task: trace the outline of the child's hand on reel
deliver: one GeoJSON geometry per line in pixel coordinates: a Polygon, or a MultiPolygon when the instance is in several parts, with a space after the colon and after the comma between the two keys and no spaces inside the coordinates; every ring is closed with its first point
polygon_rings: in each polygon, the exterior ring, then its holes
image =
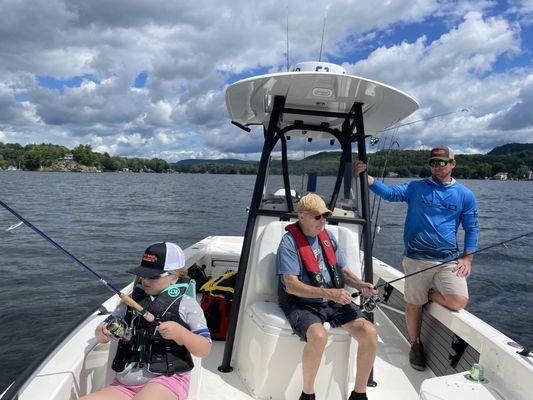
{"type": "Polygon", "coordinates": [[[102,326],[102,332],[104,336],[111,340],[116,341],[121,340],[125,341],[129,341],[132,335],[131,330],[123,319],[113,316],[109,316],[104,322],[102,326]]]}

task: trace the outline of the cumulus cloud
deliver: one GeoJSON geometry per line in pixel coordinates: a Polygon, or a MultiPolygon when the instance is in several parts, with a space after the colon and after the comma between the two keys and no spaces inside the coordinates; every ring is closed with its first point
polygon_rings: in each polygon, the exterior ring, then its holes
{"type": "Polygon", "coordinates": [[[531,107],[533,103],[533,77],[531,75],[528,86],[520,90],[520,93],[518,97],[518,102],[513,105],[507,110],[496,116],[492,121],[490,126],[495,129],[500,129],[506,131],[514,130],[533,129],[533,114],[531,111],[531,107]]]}
{"type": "MultiPolygon", "coordinates": [[[[499,59],[513,56],[521,51],[520,29],[503,18],[484,18],[480,12],[474,11],[467,13],[462,22],[432,42],[423,36],[410,43],[406,41],[389,47],[381,47],[372,52],[367,59],[346,66],[353,74],[367,76],[391,84],[415,96],[421,104],[421,109],[413,119],[425,118],[435,114],[468,108],[470,113],[458,113],[417,125],[399,131],[403,146],[417,148],[421,142],[432,146],[443,141],[450,141],[458,151],[486,151],[495,143],[501,143],[503,139],[500,133],[491,128],[491,120],[496,113],[515,102],[525,79],[531,74],[531,70],[518,68],[506,73],[494,72],[494,64],[499,59]]],[[[525,138],[517,136],[516,140],[525,138]]]]}
{"type": "Polygon", "coordinates": [[[437,120],[405,129],[407,146],[432,143],[437,131],[467,151],[484,149],[481,136],[496,137],[501,130],[511,129],[510,121],[523,121],[516,139],[521,139],[531,128],[524,112],[532,102],[524,83],[531,74],[531,65],[513,65],[512,60],[531,50],[521,36],[521,26],[532,12],[531,0],[513,1],[507,10],[501,11],[490,1],[415,0],[407,5],[403,0],[391,0],[377,7],[370,2],[343,0],[328,3],[299,0],[290,3],[288,9],[273,2],[249,2],[241,0],[225,4],[212,0],[174,2],[133,0],[104,1],[62,0],[3,0],[2,6],[3,23],[0,27],[0,128],[2,139],[27,143],[47,141],[72,147],[80,143],[90,143],[97,150],[125,156],[166,156],[172,161],[184,157],[238,156],[242,158],[259,157],[262,141],[262,133],[246,134],[229,124],[223,96],[229,82],[261,72],[285,71],[286,65],[286,16],[289,15],[290,62],[318,59],[324,16],[327,15],[323,59],[343,62],[349,72],[385,82],[404,90],[421,100],[422,108],[414,118],[473,105],[470,115],[455,115],[444,122],[437,120]],[[427,21],[440,32],[437,36],[421,33],[427,21]],[[134,83],[141,72],[146,75],[146,83],[136,88],[134,83]],[[418,34],[407,39],[401,35],[414,25],[418,34]],[[51,77],[57,86],[43,84],[41,77],[51,77]],[[82,83],[67,85],[74,78],[82,83]]]}

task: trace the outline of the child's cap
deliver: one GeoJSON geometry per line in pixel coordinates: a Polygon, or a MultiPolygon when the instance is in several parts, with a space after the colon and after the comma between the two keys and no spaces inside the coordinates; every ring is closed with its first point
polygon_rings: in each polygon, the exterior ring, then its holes
{"type": "Polygon", "coordinates": [[[164,272],[177,270],[183,268],[185,265],[185,256],[183,250],[176,244],[169,242],[163,242],[150,245],[145,251],[140,265],[137,267],[126,271],[127,272],[138,276],[147,278],[164,272]]]}

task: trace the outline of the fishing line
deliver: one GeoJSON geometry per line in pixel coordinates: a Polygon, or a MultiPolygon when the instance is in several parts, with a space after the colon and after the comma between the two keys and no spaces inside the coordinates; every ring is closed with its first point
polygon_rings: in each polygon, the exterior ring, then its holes
{"type": "Polygon", "coordinates": [[[457,113],[464,112],[470,112],[469,108],[466,107],[459,110],[443,113],[435,115],[425,118],[413,121],[398,125],[393,126],[388,128],[381,131],[379,132],[384,132],[398,128],[411,125],[417,123],[427,121],[436,118],[457,113]]]}
{"type": "Polygon", "coordinates": [[[82,267],[100,282],[114,293],[120,297],[122,301],[134,309],[140,314],[149,322],[154,322],[158,325],[159,323],[152,314],[148,312],[139,304],[129,296],[123,293],[105,280],[95,271],[90,267],[84,263],[66,249],[59,244],[49,236],[34,225],[12,208],[1,200],[0,201],[0,205],[12,214],[23,223],[51,244],[57,249],[69,258],[82,267]]]}
{"type": "MultiPolygon", "coordinates": [[[[382,287],[389,287],[393,283],[413,276],[427,271],[433,269],[443,266],[451,262],[456,261],[466,256],[480,253],[498,246],[500,246],[519,239],[533,234],[533,230],[529,232],[504,241],[493,244],[473,252],[463,255],[454,258],[435,265],[403,276],[381,284],[374,286],[374,289],[379,289],[382,287]]],[[[352,294],[352,297],[357,297],[363,294],[359,291],[357,291],[352,294]]]]}
{"type": "MultiPolygon", "coordinates": [[[[386,155],[381,173],[381,183],[384,183],[385,179],[385,173],[388,163],[389,157],[392,151],[393,146],[396,145],[400,149],[400,145],[398,141],[395,137],[397,130],[391,135],[391,142],[386,155]]],[[[374,227],[372,241],[372,250],[373,248],[375,239],[378,229],[378,223],[381,204],[382,199],[381,197],[374,194],[374,202],[378,196],[378,206],[377,205],[375,220],[374,217],[374,209],[372,210],[371,219],[374,219],[374,227]]]]}

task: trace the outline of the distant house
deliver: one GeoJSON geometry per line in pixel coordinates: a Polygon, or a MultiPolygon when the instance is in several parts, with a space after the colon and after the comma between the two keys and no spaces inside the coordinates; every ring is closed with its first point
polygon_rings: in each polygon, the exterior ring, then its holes
{"type": "Polygon", "coordinates": [[[527,171],[526,175],[526,179],[531,180],[533,180],[533,171],[527,171]]]}
{"type": "Polygon", "coordinates": [[[387,175],[387,177],[394,178],[400,177],[398,176],[400,175],[396,173],[391,171],[392,172],[388,172],[387,175]]]}
{"type": "Polygon", "coordinates": [[[67,153],[60,159],[63,160],[73,160],[73,154],[71,153],[67,153]]]}
{"type": "Polygon", "coordinates": [[[491,178],[494,180],[508,180],[508,173],[506,172],[500,172],[496,174],[491,178]]]}

